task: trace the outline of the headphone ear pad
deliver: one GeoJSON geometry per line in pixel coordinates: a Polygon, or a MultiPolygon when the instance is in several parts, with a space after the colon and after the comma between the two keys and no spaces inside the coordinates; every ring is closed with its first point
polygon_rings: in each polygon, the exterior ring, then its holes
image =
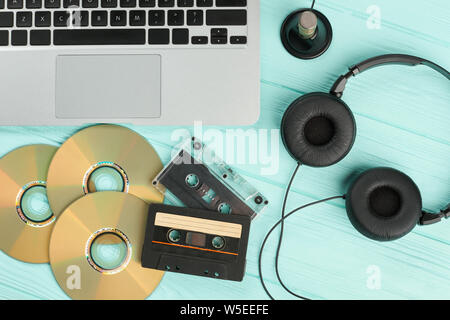
{"type": "Polygon", "coordinates": [[[349,189],[346,196],[346,208],[349,219],[355,228],[362,234],[371,239],[381,241],[387,241],[399,239],[411,231],[417,224],[421,216],[422,208],[422,200],[420,192],[417,186],[411,178],[405,174],[397,170],[389,168],[375,168],[367,171],[360,175],[353,183],[349,189]]]}
{"type": "Polygon", "coordinates": [[[348,106],[340,99],[330,94],[324,93],[310,93],[303,96],[293,102],[284,114],[281,126],[281,133],[284,145],[292,157],[302,164],[314,167],[324,167],[332,165],[343,159],[349,152],[354,144],[356,133],[356,125],[354,117],[348,106]]]}

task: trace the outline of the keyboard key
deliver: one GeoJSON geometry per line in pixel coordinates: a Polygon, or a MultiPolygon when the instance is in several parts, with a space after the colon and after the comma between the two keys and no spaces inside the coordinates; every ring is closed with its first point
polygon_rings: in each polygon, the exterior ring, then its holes
{"type": "Polygon", "coordinates": [[[30,12],[26,12],[17,12],[16,17],[16,26],[19,27],[31,27],[32,23],[32,13],[30,12]]]}
{"type": "Polygon", "coordinates": [[[212,7],[213,5],[213,0],[197,0],[197,6],[200,7],[212,7]]]}
{"type": "Polygon", "coordinates": [[[106,26],[107,24],[107,11],[93,11],[91,15],[91,22],[92,26],[106,26]]]}
{"type": "Polygon", "coordinates": [[[161,7],[174,7],[175,5],[175,0],[158,0],[158,6],[161,7]]]}
{"type": "Polygon", "coordinates": [[[7,8],[10,9],[22,9],[23,7],[23,0],[7,0],[7,8]]]}
{"type": "Polygon", "coordinates": [[[216,44],[220,45],[227,44],[227,37],[225,36],[214,36],[216,37],[211,37],[211,44],[216,44]]]}
{"type": "Polygon", "coordinates": [[[50,30],[31,30],[30,33],[30,45],[50,45],[51,43],[51,34],[50,30]]]}
{"type": "Polygon", "coordinates": [[[11,33],[11,44],[14,46],[22,46],[27,45],[27,31],[25,30],[13,30],[11,33]]]}
{"type": "Polygon", "coordinates": [[[23,7],[23,0],[8,0],[7,3],[8,10],[9,9],[22,9],[23,7]]]}
{"type": "Polygon", "coordinates": [[[230,43],[233,44],[247,44],[247,37],[245,36],[232,36],[230,39],[230,43]]]}
{"type": "Polygon", "coordinates": [[[70,25],[70,13],[66,11],[55,11],[53,15],[53,23],[55,27],[66,27],[70,25]]]}
{"type": "Polygon", "coordinates": [[[206,24],[211,26],[218,25],[218,26],[225,25],[235,26],[238,25],[247,25],[247,10],[207,10],[206,15],[206,24]]]}
{"type": "Polygon", "coordinates": [[[164,26],[165,24],[165,11],[161,10],[150,10],[149,13],[149,26],[164,26]]]}
{"type": "Polygon", "coordinates": [[[217,36],[227,36],[228,34],[228,30],[225,28],[212,28],[211,31],[211,35],[212,37],[217,36]]]}
{"type": "Polygon", "coordinates": [[[126,8],[129,7],[136,7],[136,0],[120,0],[120,7],[126,8]]]}
{"type": "Polygon", "coordinates": [[[0,46],[8,46],[9,42],[9,32],[5,30],[0,30],[0,46]]]}
{"type": "Polygon", "coordinates": [[[11,12],[0,12],[0,27],[12,27],[13,25],[13,13],[11,12]]]}
{"type": "Polygon", "coordinates": [[[228,40],[228,30],[225,28],[212,28],[211,31],[211,43],[214,44],[227,44],[228,40]]]}
{"type": "Polygon", "coordinates": [[[194,0],[178,0],[177,4],[179,8],[180,7],[193,7],[194,3],[194,0]]]}
{"type": "Polygon", "coordinates": [[[60,0],[45,0],[45,8],[60,8],[61,5],[60,0]]]}
{"type": "Polygon", "coordinates": [[[110,22],[111,26],[125,26],[126,24],[126,11],[113,10],[110,14],[110,22]]]}
{"type": "Polygon", "coordinates": [[[247,0],[216,0],[216,6],[219,7],[246,7],[247,5],[247,0]]]}
{"type": "Polygon", "coordinates": [[[139,0],[139,6],[142,7],[155,7],[155,0],[139,0]]]}
{"type": "Polygon", "coordinates": [[[63,7],[66,8],[79,8],[80,6],[80,0],[63,0],[63,7]]]}
{"type": "Polygon", "coordinates": [[[160,45],[169,44],[170,40],[170,33],[169,29],[149,29],[148,36],[148,43],[152,45],[160,45]]]}
{"type": "Polygon", "coordinates": [[[26,8],[29,9],[40,9],[42,6],[42,0],[26,0],[26,8]]]}
{"type": "Polygon", "coordinates": [[[206,36],[193,36],[191,40],[192,44],[196,45],[207,44],[208,44],[208,37],[206,36]]]}
{"type": "Polygon", "coordinates": [[[169,10],[168,13],[168,25],[171,26],[180,26],[184,25],[184,11],[182,10],[169,10]]]}
{"type": "Polygon", "coordinates": [[[173,29],[172,32],[172,43],[176,45],[190,44],[189,43],[189,29],[173,29]]]}
{"type": "Polygon", "coordinates": [[[117,0],[101,0],[101,4],[102,8],[113,8],[117,7],[117,0]]]}
{"type": "Polygon", "coordinates": [[[146,12],[143,10],[131,10],[130,13],[129,20],[130,20],[129,24],[132,26],[145,26],[146,22],[146,12]]]}
{"type": "Polygon", "coordinates": [[[204,21],[203,15],[203,11],[201,10],[188,10],[187,13],[187,25],[192,26],[199,26],[203,25],[204,21]]]}
{"type": "Polygon", "coordinates": [[[85,8],[97,8],[98,6],[98,0],[82,0],[82,7],[85,8]]]}
{"type": "Polygon", "coordinates": [[[54,45],[122,45],[145,44],[145,29],[117,29],[72,29],[68,30],[62,29],[53,31],[54,45]]]}
{"type": "Polygon", "coordinates": [[[35,26],[38,27],[49,27],[51,23],[50,24],[51,17],[50,12],[46,11],[39,11],[35,12],[35,26]]]}
{"type": "Polygon", "coordinates": [[[85,10],[79,11],[81,10],[74,10],[76,11],[72,11],[71,15],[72,19],[71,24],[72,22],[72,26],[77,27],[85,27],[89,25],[89,12],[85,10]]]}

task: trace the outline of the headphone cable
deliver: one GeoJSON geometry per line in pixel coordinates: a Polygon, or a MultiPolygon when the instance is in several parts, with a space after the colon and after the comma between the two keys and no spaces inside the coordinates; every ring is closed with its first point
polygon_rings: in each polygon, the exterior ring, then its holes
{"type": "Polygon", "coordinates": [[[290,179],[290,181],[286,190],[283,202],[281,215],[282,221],[280,224],[280,231],[278,243],[275,258],[275,269],[277,278],[282,287],[289,293],[294,296],[301,299],[308,300],[307,298],[297,294],[290,290],[284,283],[281,278],[279,271],[279,257],[281,249],[284,232],[284,219],[286,211],[286,206],[288,197],[293,181],[295,178],[300,167],[301,167],[301,163],[299,161],[290,179]]]}
{"type": "Polygon", "coordinates": [[[309,298],[299,295],[295,293],[288,289],[281,279],[278,268],[278,263],[281,246],[282,239],[284,231],[284,220],[285,220],[292,215],[297,212],[308,207],[325,202],[337,199],[345,199],[345,195],[335,196],[312,202],[299,207],[291,211],[285,216],[285,210],[287,199],[291,186],[301,164],[299,162],[294,172],[291,177],[285,196],[283,204],[282,215],[281,219],[277,221],[269,231],[265,237],[262,244],[259,255],[258,262],[258,268],[260,279],[262,285],[264,290],[271,300],[275,300],[269,291],[265,284],[262,273],[262,256],[264,248],[271,233],[275,230],[277,226],[281,224],[281,231],[275,258],[276,264],[275,263],[277,277],[280,283],[285,290],[291,294],[299,298],[306,300],[310,300],[309,298]]]}

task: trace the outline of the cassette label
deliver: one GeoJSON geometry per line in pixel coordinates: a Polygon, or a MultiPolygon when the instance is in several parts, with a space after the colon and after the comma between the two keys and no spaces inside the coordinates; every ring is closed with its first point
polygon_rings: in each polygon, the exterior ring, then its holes
{"type": "Polygon", "coordinates": [[[182,216],[173,214],[158,212],[155,219],[155,226],[168,227],[179,229],[188,230],[213,234],[230,237],[239,238],[241,237],[242,229],[242,225],[238,224],[224,222],[191,217],[182,216]]]}

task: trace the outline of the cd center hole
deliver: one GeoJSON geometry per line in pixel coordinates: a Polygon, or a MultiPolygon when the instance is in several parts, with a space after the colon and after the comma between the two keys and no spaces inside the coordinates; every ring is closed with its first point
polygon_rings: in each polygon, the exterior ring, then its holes
{"type": "Polygon", "coordinates": [[[125,189],[125,182],[122,175],[118,170],[113,167],[109,166],[101,166],[93,171],[90,175],[88,179],[88,190],[91,194],[92,192],[109,191],[114,191],[123,192],[125,189]]]}
{"type": "Polygon", "coordinates": [[[26,190],[23,194],[20,201],[20,207],[22,211],[26,218],[34,222],[43,222],[47,220],[53,216],[48,200],[46,191],[46,187],[41,185],[35,185],[26,190]]]}
{"type": "Polygon", "coordinates": [[[380,216],[385,217],[392,217],[398,213],[402,205],[402,200],[400,195],[394,188],[383,186],[385,187],[380,187],[371,192],[369,199],[369,204],[374,213],[380,216]]]}
{"type": "Polygon", "coordinates": [[[334,124],[329,118],[322,116],[314,117],[307,122],[304,129],[305,138],[311,145],[316,146],[322,146],[328,144],[334,137],[336,132],[334,124]]]}
{"type": "Polygon", "coordinates": [[[108,233],[103,233],[97,236],[93,241],[90,248],[90,255],[93,261],[100,269],[109,270],[113,270],[118,268],[122,266],[125,262],[127,258],[129,249],[127,245],[123,239],[116,234],[111,232],[106,232],[108,233]]]}

